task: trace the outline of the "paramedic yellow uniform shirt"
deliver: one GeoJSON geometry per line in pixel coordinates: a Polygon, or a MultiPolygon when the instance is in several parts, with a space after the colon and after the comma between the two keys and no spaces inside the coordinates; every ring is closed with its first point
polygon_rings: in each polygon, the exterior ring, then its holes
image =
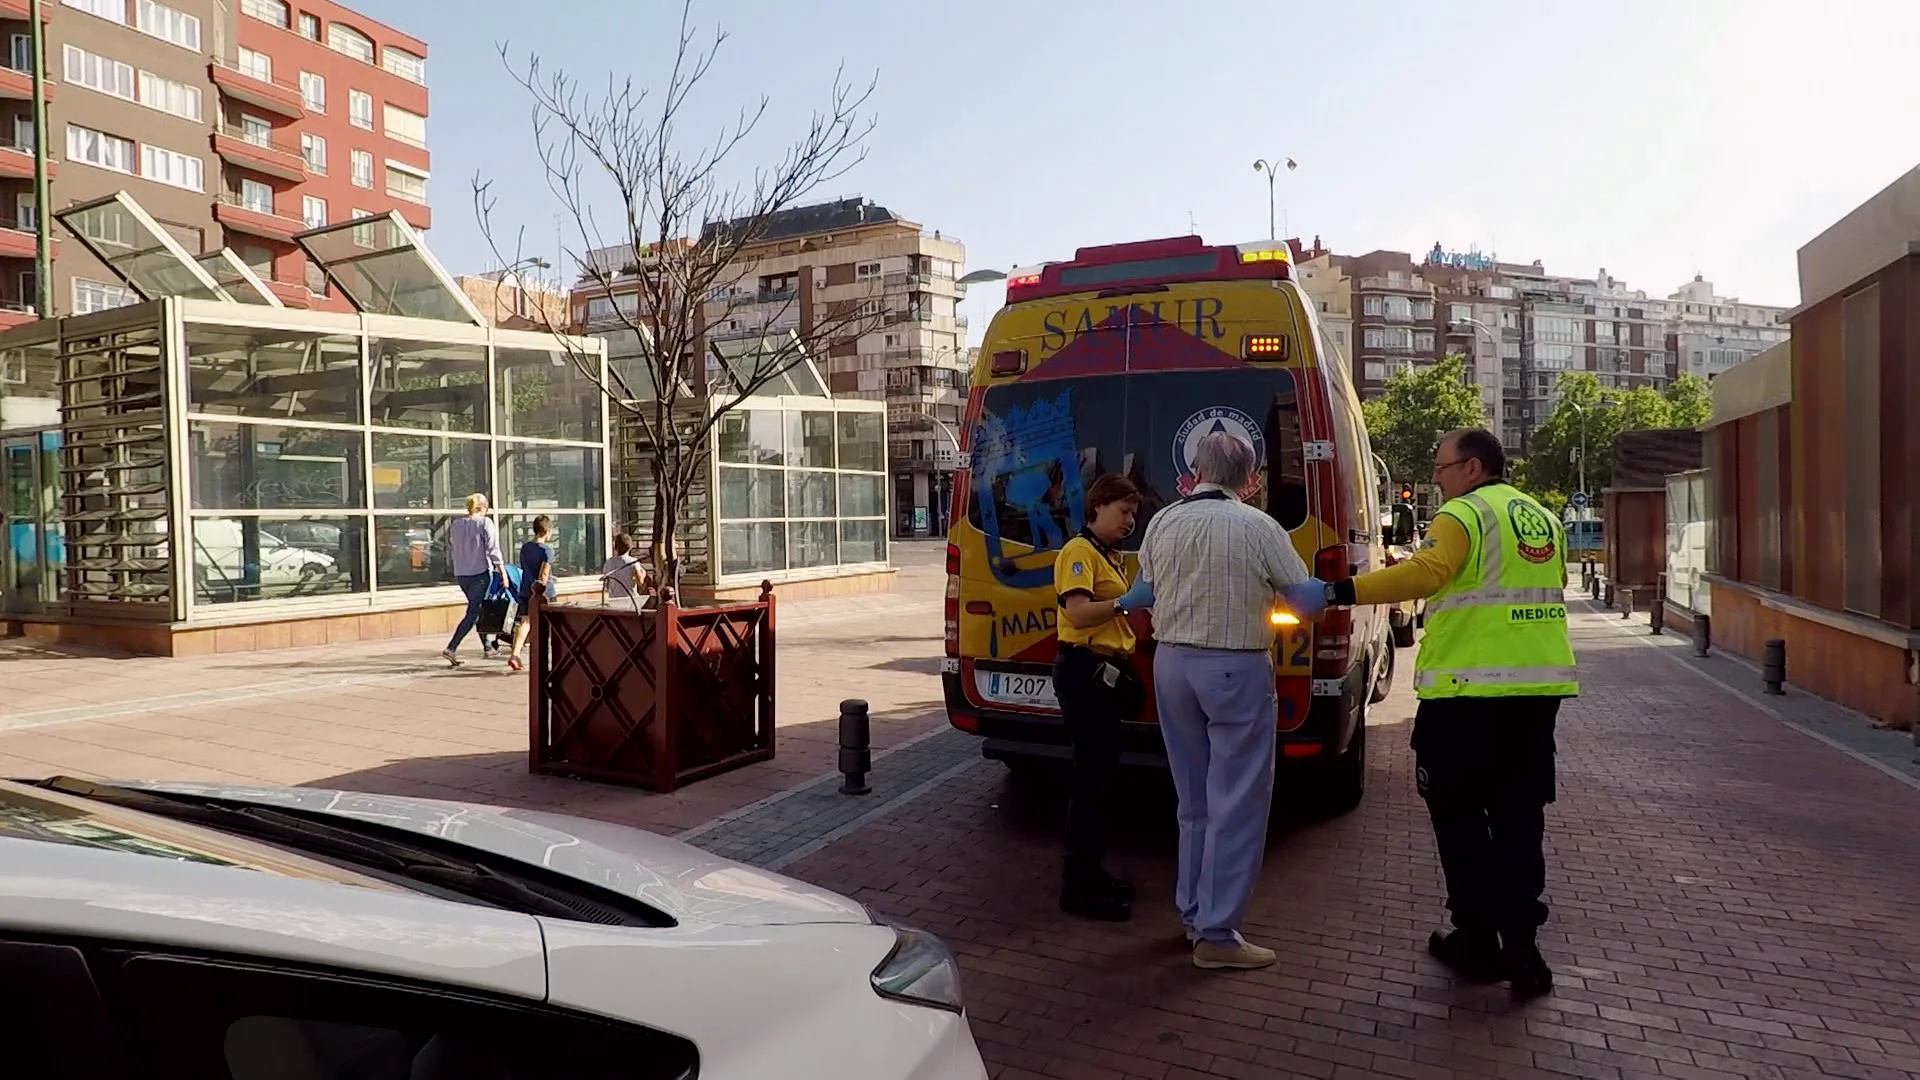
{"type": "Polygon", "coordinates": [[[1078,629],[1069,624],[1064,613],[1066,598],[1076,592],[1097,601],[1112,600],[1123,594],[1130,585],[1120,567],[1085,536],[1077,536],[1066,543],[1059,552],[1054,571],[1055,585],[1061,609],[1057,624],[1058,639],[1061,643],[1079,645],[1110,653],[1132,654],[1135,647],[1135,634],[1125,618],[1110,620],[1090,629],[1078,629]]]}

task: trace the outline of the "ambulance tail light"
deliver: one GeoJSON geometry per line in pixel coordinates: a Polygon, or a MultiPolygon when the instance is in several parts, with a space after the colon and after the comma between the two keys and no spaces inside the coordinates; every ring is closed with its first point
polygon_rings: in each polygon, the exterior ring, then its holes
{"type": "Polygon", "coordinates": [[[989,374],[995,377],[1017,376],[1025,372],[1027,365],[1027,354],[1025,350],[1007,350],[993,353],[990,359],[989,374]]]}
{"type": "Polygon", "coordinates": [[[959,657],[960,551],[958,546],[950,543],[946,548],[946,563],[947,581],[944,604],[944,633],[945,653],[946,657],[959,657]]]}
{"type": "MultiPolygon", "coordinates": [[[[1329,607],[1320,617],[1316,624],[1313,671],[1315,679],[1344,678],[1351,664],[1353,619],[1351,609],[1344,607],[1329,607]]],[[[1348,549],[1343,544],[1320,549],[1314,556],[1314,575],[1322,581],[1333,582],[1351,578],[1348,549]]]]}

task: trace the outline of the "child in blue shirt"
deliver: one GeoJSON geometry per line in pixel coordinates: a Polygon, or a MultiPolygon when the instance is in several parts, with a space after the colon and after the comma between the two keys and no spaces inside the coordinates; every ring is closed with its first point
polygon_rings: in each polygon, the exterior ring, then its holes
{"type": "Polygon", "coordinates": [[[533,536],[521,546],[518,562],[520,580],[516,598],[517,611],[510,652],[507,661],[510,668],[516,671],[523,669],[520,657],[530,627],[525,618],[534,590],[539,589],[543,600],[553,600],[555,593],[552,573],[553,553],[549,540],[551,532],[551,519],[542,514],[533,521],[533,536]]]}

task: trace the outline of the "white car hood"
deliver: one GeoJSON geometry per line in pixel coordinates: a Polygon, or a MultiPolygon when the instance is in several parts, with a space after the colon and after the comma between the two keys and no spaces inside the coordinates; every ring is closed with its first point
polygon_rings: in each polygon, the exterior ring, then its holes
{"type": "Polygon", "coordinates": [[[502,858],[538,866],[649,904],[679,921],[727,926],[764,926],[829,923],[872,924],[871,914],[854,900],[799,881],[710,854],[682,842],[626,826],[561,814],[443,801],[320,789],[234,786],[201,783],[113,781],[119,786],[339,816],[436,837],[502,858]]]}

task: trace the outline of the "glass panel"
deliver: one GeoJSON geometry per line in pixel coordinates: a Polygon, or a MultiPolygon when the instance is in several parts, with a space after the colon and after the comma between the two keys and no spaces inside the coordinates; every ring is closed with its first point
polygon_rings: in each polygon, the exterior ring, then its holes
{"type": "Polygon", "coordinates": [[[722,524],[720,528],[721,550],[721,573],[728,575],[786,570],[786,525],[778,522],[722,524]]]}
{"type": "Polygon", "coordinates": [[[840,474],[838,478],[839,494],[839,515],[846,517],[884,517],[886,511],[885,500],[885,477],[877,475],[840,474]]]}
{"type": "Polygon", "coordinates": [[[602,391],[578,366],[581,362],[598,363],[598,357],[575,357],[564,351],[498,349],[497,358],[496,395],[502,435],[532,438],[596,441],[601,436],[602,391]]]}
{"type": "Polygon", "coordinates": [[[194,253],[190,253],[123,191],[108,198],[55,212],[54,216],[117,276],[146,299],[173,296],[201,299],[231,300],[208,273],[193,261],[194,253]]]}
{"type": "Polygon", "coordinates": [[[797,569],[833,566],[837,561],[837,524],[832,521],[802,521],[790,523],[791,545],[791,568],[797,569]]]}
{"type": "Polygon", "coordinates": [[[842,412],[837,414],[839,467],[848,470],[879,472],[885,471],[885,448],[884,413],[875,412],[842,412]]]}
{"type": "MultiPolygon", "coordinates": [[[[598,575],[610,553],[605,520],[600,514],[548,514],[552,530],[547,541],[553,552],[554,573],[556,577],[598,575]]],[[[500,518],[500,533],[503,552],[509,560],[518,562],[523,545],[531,541],[534,515],[505,515],[500,518]]]]}
{"type": "Polygon", "coordinates": [[[382,426],[475,433],[487,431],[486,374],[486,348],[479,345],[376,339],[370,342],[372,424],[382,426]]]}
{"type": "Polygon", "coordinates": [[[596,449],[555,447],[524,444],[500,443],[499,448],[500,485],[501,493],[498,506],[511,508],[593,510],[604,509],[602,452],[596,449]]]}
{"type": "Polygon", "coordinates": [[[401,435],[374,433],[372,479],[374,506],[379,509],[428,509],[462,510],[467,495],[490,492],[492,488],[489,470],[490,441],[481,439],[401,435]]]}
{"type": "Polygon", "coordinates": [[[481,315],[396,213],[359,219],[302,233],[296,240],[362,312],[484,325],[481,315]]]}
{"type": "Polygon", "coordinates": [[[313,517],[291,518],[222,517],[194,519],[191,526],[196,600],[213,604],[364,592],[367,588],[365,551],[366,523],[363,517],[313,517]]]}
{"type": "Polygon", "coordinates": [[[782,413],[771,410],[736,409],[721,417],[718,423],[718,460],[723,463],[773,465],[782,464],[782,413]]]}
{"type": "Polygon", "coordinates": [[[785,517],[785,474],[782,470],[720,467],[719,471],[720,483],[720,517],[725,520],[785,517]]]}
{"type": "Polygon", "coordinates": [[[786,465],[832,469],[835,463],[835,414],[830,412],[790,412],[785,413],[786,429],[786,465]]]}
{"type": "Polygon", "coordinates": [[[375,543],[374,552],[379,588],[385,590],[452,585],[454,580],[447,540],[453,516],[377,516],[374,520],[375,543]]]}
{"type": "Polygon", "coordinates": [[[276,296],[271,293],[251,268],[229,249],[222,248],[198,257],[197,262],[236,302],[273,307],[283,306],[276,296]]]}
{"type": "Polygon", "coordinates": [[[193,509],[218,510],[364,509],[363,434],[357,431],[195,421],[190,424],[188,467],[193,509]]]}
{"type": "Polygon", "coordinates": [[[857,521],[841,521],[840,526],[840,560],[842,565],[884,562],[886,557],[885,520],[857,521]]]}
{"type": "Polygon", "coordinates": [[[358,338],[191,323],[185,325],[189,375],[189,412],[351,424],[361,421],[361,385],[358,338]]]}
{"type": "Polygon", "coordinates": [[[794,470],[787,473],[788,487],[788,516],[796,518],[830,518],[835,516],[835,473],[794,470]]]}

